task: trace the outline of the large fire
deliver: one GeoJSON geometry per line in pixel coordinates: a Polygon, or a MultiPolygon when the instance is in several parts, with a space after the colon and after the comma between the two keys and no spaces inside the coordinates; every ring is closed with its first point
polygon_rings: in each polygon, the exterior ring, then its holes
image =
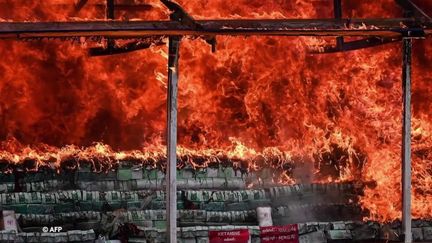
{"type": "MultiPolygon", "coordinates": [[[[332,54],[310,54],[309,50],[335,41],[331,39],[270,37],[218,37],[217,53],[210,53],[210,47],[203,41],[186,38],[182,41],[180,65],[179,132],[180,154],[195,166],[205,166],[210,162],[219,162],[224,158],[244,164],[253,171],[269,165],[285,172],[279,182],[292,183],[298,180],[289,168],[313,163],[312,180],[316,182],[350,180],[375,182],[376,186],[367,189],[360,199],[362,206],[370,212],[370,219],[385,221],[400,218],[401,132],[401,43],[344,53],[332,54]],[[199,163],[192,158],[201,158],[199,163]]],[[[39,166],[59,167],[62,162],[74,159],[90,161],[104,161],[108,164],[124,159],[154,163],[164,157],[167,47],[163,46],[126,54],[102,57],[89,57],[88,47],[102,44],[89,41],[32,40],[27,42],[0,41],[0,137],[2,141],[0,159],[5,164],[19,164],[31,160],[39,166]]],[[[432,52],[432,41],[426,40],[414,42],[413,87],[413,213],[415,218],[432,217],[432,120],[430,92],[432,52]]],[[[327,1],[268,1],[180,0],[180,4],[190,13],[197,18],[331,18],[333,10],[327,1]]],[[[73,0],[30,1],[20,0],[0,0],[0,20],[33,21],[95,19],[104,19],[104,1],[89,0],[89,4],[77,12],[73,0]]],[[[392,0],[346,1],[344,17],[395,17],[403,15],[392,0]]],[[[167,19],[167,10],[157,1],[124,1],[125,4],[136,3],[147,6],[144,10],[115,12],[120,19],[167,19]]],[[[432,9],[431,3],[419,2],[425,9],[432,9]]]]}

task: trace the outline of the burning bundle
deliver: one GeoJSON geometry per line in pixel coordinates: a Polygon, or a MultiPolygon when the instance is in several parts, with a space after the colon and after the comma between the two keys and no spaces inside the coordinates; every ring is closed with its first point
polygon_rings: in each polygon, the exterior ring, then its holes
{"type": "MultiPolygon", "coordinates": [[[[337,180],[354,180],[353,174],[347,177],[342,174],[351,171],[361,171],[363,160],[359,159],[353,164],[349,161],[347,151],[334,146],[332,150],[315,156],[311,158],[294,157],[275,148],[260,153],[246,147],[240,143],[231,150],[218,150],[214,149],[204,150],[191,150],[180,147],[177,164],[178,169],[192,168],[193,173],[198,175],[200,169],[224,167],[231,167],[241,175],[252,173],[258,181],[271,177],[274,185],[292,183],[296,181],[309,183],[325,181],[330,179],[337,180]]],[[[23,173],[47,171],[56,171],[61,174],[69,173],[87,167],[90,171],[105,174],[111,171],[121,170],[122,167],[129,168],[158,168],[162,170],[166,170],[166,161],[165,148],[161,146],[152,149],[118,152],[113,151],[109,146],[100,144],[82,149],[71,145],[61,149],[46,146],[44,150],[25,147],[20,150],[15,149],[13,153],[3,152],[0,166],[2,173],[13,173],[17,176],[24,176],[23,173]]]]}

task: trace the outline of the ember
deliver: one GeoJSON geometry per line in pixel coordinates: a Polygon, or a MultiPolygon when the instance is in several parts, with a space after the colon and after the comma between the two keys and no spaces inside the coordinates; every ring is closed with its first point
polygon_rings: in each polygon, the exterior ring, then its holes
{"type": "MultiPolygon", "coordinates": [[[[179,94],[179,157],[182,162],[196,168],[227,162],[249,171],[258,171],[269,166],[282,171],[275,180],[280,183],[292,184],[302,179],[296,176],[296,168],[312,168],[303,172],[313,174],[310,181],[319,183],[350,181],[373,182],[377,185],[366,189],[360,200],[362,207],[370,212],[369,220],[389,221],[401,217],[400,187],[401,155],[401,73],[400,42],[347,53],[311,54],[311,50],[322,49],[335,42],[331,38],[217,37],[217,53],[211,53],[208,44],[200,39],[184,38],[181,47],[179,94]]],[[[87,53],[89,48],[106,45],[83,39],[72,42],[62,42],[58,40],[35,40],[26,42],[0,41],[0,94],[0,114],[1,164],[6,164],[3,171],[11,172],[15,166],[32,160],[31,171],[41,167],[60,168],[70,160],[104,164],[103,168],[107,170],[122,160],[134,160],[144,165],[161,166],[165,160],[164,136],[167,79],[166,75],[167,47],[153,45],[147,50],[112,56],[92,57],[87,53]]],[[[432,218],[432,123],[430,90],[432,53],[431,39],[415,42],[413,65],[413,217],[418,218],[432,218]]],[[[235,2],[219,1],[177,1],[196,18],[313,18],[334,17],[326,1],[264,1],[256,0],[235,2]]],[[[96,4],[75,9],[73,1],[63,0],[26,3],[19,1],[0,1],[0,19],[19,21],[58,21],[92,19],[104,19],[105,11],[96,4]]],[[[344,16],[353,17],[397,17],[403,14],[391,0],[377,1],[347,1],[344,16]]],[[[167,10],[157,1],[135,1],[146,6],[141,12],[120,11],[117,16],[121,20],[142,19],[167,19],[167,10]]],[[[423,9],[432,9],[432,4],[424,3],[423,9]]]]}

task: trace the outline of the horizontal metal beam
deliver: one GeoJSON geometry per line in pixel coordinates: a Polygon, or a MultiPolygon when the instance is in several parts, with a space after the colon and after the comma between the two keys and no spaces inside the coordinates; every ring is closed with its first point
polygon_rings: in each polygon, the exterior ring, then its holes
{"type": "Polygon", "coordinates": [[[246,36],[257,35],[290,36],[366,36],[399,37],[403,33],[406,37],[411,32],[417,32],[422,29],[428,35],[432,34],[432,22],[418,23],[414,18],[394,18],[392,19],[302,19],[268,20],[203,20],[195,21],[201,28],[195,28],[177,21],[90,21],[68,22],[0,22],[0,38],[25,38],[48,37],[92,37],[97,36],[101,37],[122,38],[137,38],[150,35],[155,36],[162,36],[191,35],[196,36],[207,35],[211,36],[218,35],[242,35],[246,36]],[[407,27],[409,26],[422,26],[420,27],[407,27]]]}

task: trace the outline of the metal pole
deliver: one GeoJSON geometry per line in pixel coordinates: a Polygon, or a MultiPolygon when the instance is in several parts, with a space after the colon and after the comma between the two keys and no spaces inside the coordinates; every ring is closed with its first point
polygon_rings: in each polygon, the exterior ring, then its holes
{"type": "Polygon", "coordinates": [[[343,0],[334,0],[334,15],[335,19],[341,19],[342,17],[342,3],[341,1],[343,0]]]}
{"type": "Polygon", "coordinates": [[[107,19],[111,19],[111,20],[115,18],[114,13],[114,0],[107,0],[106,13],[106,15],[107,19]]]}
{"type": "Polygon", "coordinates": [[[403,40],[403,73],[402,77],[403,101],[403,116],[402,147],[402,208],[403,206],[402,215],[402,226],[405,243],[412,243],[411,214],[411,69],[412,47],[412,40],[407,38],[403,40]]]}
{"type": "MultiPolygon", "coordinates": [[[[112,20],[116,19],[115,18],[115,14],[114,10],[115,6],[114,0],[107,0],[106,5],[106,15],[107,19],[112,20]]],[[[108,37],[107,42],[107,48],[108,50],[112,50],[115,45],[115,41],[113,39],[109,39],[108,37]]]]}
{"type": "Polygon", "coordinates": [[[176,171],[177,159],[176,155],[177,137],[177,104],[178,82],[178,65],[179,53],[180,37],[174,36],[169,38],[169,53],[168,62],[167,107],[167,158],[166,187],[167,199],[166,203],[167,217],[167,242],[172,243],[177,243],[177,192],[176,171]]]}
{"type": "MultiPolygon", "coordinates": [[[[335,19],[342,19],[342,0],[334,0],[334,15],[335,19]]],[[[344,42],[344,38],[342,37],[337,37],[336,40],[336,44],[338,48],[342,49],[343,47],[344,42]]]]}

